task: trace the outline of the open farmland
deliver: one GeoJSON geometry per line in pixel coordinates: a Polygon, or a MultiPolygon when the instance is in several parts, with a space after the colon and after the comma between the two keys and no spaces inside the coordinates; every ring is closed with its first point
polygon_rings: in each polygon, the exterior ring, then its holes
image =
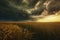
{"type": "Polygon", "coordinates": [[[60,22],[1,22],[0,25],[0,36],[1,34],[0,39],[3,40],[59,40],[60,38],[60,22]],[[2,34],[3,34],[3,35],[2,36],[2,34]],[[10,36],[10,34],[11,34],[11,35],[10,36]],[[13,34],[14,34],[14,35],[13,36],[13,34]],[[16,37],[15,38],[15,36],[16,36],[16,37]]]}

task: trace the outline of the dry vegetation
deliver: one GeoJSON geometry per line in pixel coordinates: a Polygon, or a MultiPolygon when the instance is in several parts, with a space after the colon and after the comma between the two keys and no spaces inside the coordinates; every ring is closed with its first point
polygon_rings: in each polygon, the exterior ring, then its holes
{"type": "Polygon", "coordinates": [[[6,24],[0,24],[0,40],[20,40],[22,37],[22,32],[21,31],[22,29],[17,26],[18,25],[6,24]]]}
{"type": "Polygon", "coordinates": [[[31,31],[36,33],[36,34],[32,36],[35,36],[35,39],[33,40],[60,40],[60,23],[58,22],[44,22],[46,23],[42,22],[43,23],[39,22],[29,22],[25,23],[20,23],[21,25],[20,26],[24,27],[31,31]],[[36,35],[37,35],[37,36],[36,37],[36,35]]]}
{"type": "Polygon", "coordinates": [[[42,23],[38,22],[39,23],[35,22],[23,22],[21,23],[0,23],[0,40],[59,40],[60,38],[60,23],[56,22],[57,23],[53,22],[55,23],[52,22],[48,23],[49,22],[45,23],[47,22],[43,23],[42,21],[42,23]]]}

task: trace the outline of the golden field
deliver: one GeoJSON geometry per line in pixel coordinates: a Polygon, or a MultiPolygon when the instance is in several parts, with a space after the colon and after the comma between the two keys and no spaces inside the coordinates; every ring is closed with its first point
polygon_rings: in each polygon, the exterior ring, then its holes
{"type": "Polygon", "coordinates": [[[0,40],[59,40],[60,38],[60,22],[0,22],[0,40]]]}

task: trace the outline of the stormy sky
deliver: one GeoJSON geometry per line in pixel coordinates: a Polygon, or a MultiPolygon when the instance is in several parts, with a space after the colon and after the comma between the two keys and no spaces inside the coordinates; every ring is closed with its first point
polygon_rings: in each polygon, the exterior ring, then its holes
{"type": "Polygon", "coordinates": [[[54,14],[59,11],[60,11],[60,0],[0,0],[0,21],[23,21],[27,20],[30,21],[28,20],[34,21],[39,18],[41,19],[42,18],[46,16],[46,15],[50,15],[54,14]]]}

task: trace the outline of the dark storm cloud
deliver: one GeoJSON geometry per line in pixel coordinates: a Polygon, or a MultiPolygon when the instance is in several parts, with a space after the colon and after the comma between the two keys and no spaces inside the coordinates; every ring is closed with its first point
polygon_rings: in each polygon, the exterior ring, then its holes
{"type": "Polygon", "coordinates": [[[60,0],[51,0],[51,2],[48,6],[48,9],[49,13],[51,12],[55,12],[53,11],[58,12],[60,9],[60,0]]]}
{"type": "MultiPolygon", "coordinates": [[[[27,11],[24,10],[28,9],[26,8],[31,9],[32,6],[34,9],[34,7],[38,1],[41,1],[39,0],[35,1],[37,0],[27,0],[28,3],[26,4],[25,2],[25,5],[22,1],[24,0],[0,0],[0,20],[6,20],[4,21],[9,20],[14,20],[12,21],[17,20],[25,20],[29,19],[29,13],[28,15],[27,11]],[[10,1],[11,4],[9,4],[10,1]],[[19,6],[20,8],[21,9],[18,8],[19,6]],[[27,6],[27,4],[28,4],[28,5],[27,6]],[[15,6],[16,6],[16,7],[15,8],[15,6]],[[18,7],[17,8],[17,6],[18,6],[18,7]],[[25,6],[26,6],[26,7],[25,8],[25,6]]],[[[37,10],[37,12],[38,12],[38,11],[37,10]]]]}
{"type": "MultiPolygon", "coordinates": [[[[11,20],[11,21],[16,21],[16,20],[29,20],[30,19],[30,14],[28,13],[28,11],[25,10],[29,10],[31,12],[31,15],[40,15],[44,10],[45,9],[45,5],[44,4],[47,0],[25,0],[25,2],[23,2],[23,0],[0,0],[0,20],[3,20],[3,21],[8,21],[8,20],[11,20]],[[38,5],[37,9],[35,9],[36,4],[40,1],[42,3],[38,5]],[[32,9],[31,11],[30,9],[32,9]]],[[[48,9],[47,9],[49,12],[52,12],[57,10],[57,11],[60,10],[60,5],[59,5],[60,0],[54,0],[48,5],[48,9]]],[[[48,2],[50,2],[48,1],[48,2]]],[[[50,0],[51,1],[51,0],[50,0]]]]}
{"type": "MultiPolygon", "coordinates": [[[[9,1],[10,0],[0,0],[0,20],[4,21],[3,20],[5,21],[10,20],[14,20],[12,21],[17,20],[24,20],[29,19],[29,15],[27,14],[28,13],[22,10],[19,10],[9,5],[9,1]]],[[[12,2],[16,5],[20,3],[18,2],[22,2],[19,0],[11,0],[10,2],[12,2]],[[15,2],[16,3],[14,3],[14,2],[15,2]]]]}

